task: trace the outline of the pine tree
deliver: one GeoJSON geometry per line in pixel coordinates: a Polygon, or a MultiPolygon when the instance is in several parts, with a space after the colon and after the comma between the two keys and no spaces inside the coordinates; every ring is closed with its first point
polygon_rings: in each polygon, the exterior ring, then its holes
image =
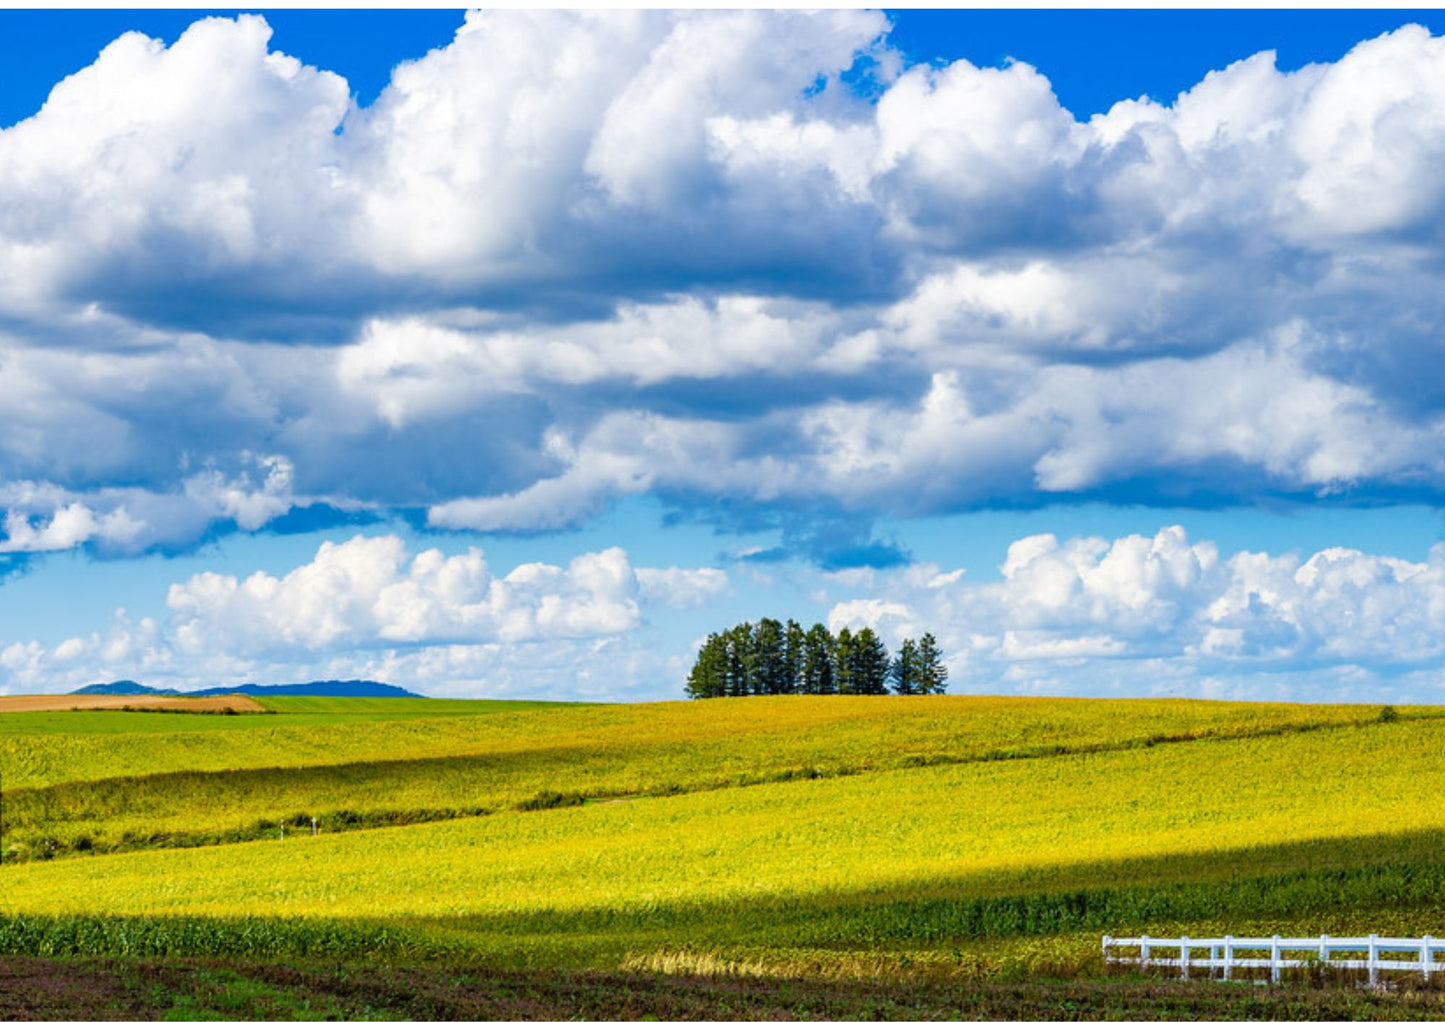
{"type": "Polygon", "coordinates": [[[790,690],[789,680],[786,675],[783,626],[778,620],[763,617],[758,623],[754,633],[754,656],[756,683],[752,690],[756,694],[774,695],[784,693],[790,690]]]}
{"type": "Polygon", "coordinates": [[[804,691],[810,694],[834,694],[836,690],[832,669],[833,661],[833,640],[831,635],[822,624],[815,624],[806,633],[804,641],[804,691]]]}
{"type": "Polygon", "coordinates": [[[750,680],[749,676],[753,658],[752,653],[753,640],[751,623],[744,622],[727,631],[728,645],[726,696],[744,696],[750,693],[750,680]]]}
{"type": "Polygon", "coordinates": [[[890,667],[889,653],[885,645],[872,629],[864,627],[853,638],[854,665],[853,670],[853,685],[857,694],[878,695],[886,694],[890,667]]]}
{"type": "Polygon", "coordinates": [[[714,698],[726,695],[727,667],[727,645],[724,636],[713,632],[705,641],[691,670],[685,690],[689,698],[714,698]]]}
{"type": "Polygon", "coordinates": [[[854,636],[846,626],[840,630],[834,642],[834,651],[833,674],[837,691],[841,694],[856,694],[855,679],[856,656],[854,636]]]}
{"type": "Polygon", "coordinates": [[[925,633],[919,641],[917,648],[917,668],[919,679],[918,691],[922,694],[940,694],[945,691],[948,670],[942,659],[942,654],[932,633],[925,633]]]}
{"type": "Polygon", "coordinates": [[[918,654],[915,642],[910,638],[903,641],[898,654],[892,664],[890,671],[893,691],[900,695],[911,695],[919,693],[918,654]]]}
{"type": "Polygon", "coordinates": [[[844,627],[835,638],[823,624],[815,624],[805,631],[798,622],[763,618],[756,623],[742,622],[723,632],[710,634],[702,645],[684,688],[690,698],[805,692],[811,694],[884,694],[888,691],[907,695],[945,692],[948,671],[934,635],[927,633],[920,640],[904,639],[897,656],[890,660],[888,649],[870,627],[854,633],[844,627]]]}
{"type": "Polygon", "coordinates": [[[796,620],[788,619],[784,631],[784,666],[783,670],[786,693],[799,693],[804,691],[804,679],[805,633],[796,620]]]}

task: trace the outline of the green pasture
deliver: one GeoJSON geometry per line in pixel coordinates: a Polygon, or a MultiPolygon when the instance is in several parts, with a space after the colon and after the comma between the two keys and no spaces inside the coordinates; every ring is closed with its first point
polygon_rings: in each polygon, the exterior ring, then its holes
{"type": "Polygon", "coordinates": [[[260,697],[255,700],[270,712],[263,714],[229,714],[164,711],[82,710],[0,713],[0,742],[11,736],[129,735],[229,731],[296,725],[312,726],[365,723],[386,720],[409,720],[538,710],[582,704],[539,701],[387,698],[381,697],[260,697]]]}

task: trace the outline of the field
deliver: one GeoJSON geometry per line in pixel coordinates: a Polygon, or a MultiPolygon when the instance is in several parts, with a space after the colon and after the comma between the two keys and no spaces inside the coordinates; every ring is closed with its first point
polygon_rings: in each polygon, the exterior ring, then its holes
{"type": "MultiPolygon", "coordinates": [[[[634,1009],[603,999],[581,1013],[648,1014],[678,996],[676,1014],[856,1014],[1010,1014],[1008,998],[1073,997],[1107,1015],[1108,990],[1140,1016],[1162,1014],[1156,981],[1106,975],[1098,952],[1101,934],[1445,933],[1445,715],[1433,710],[1192,702],[967,698],[783,697],[636,705],[488,704],[406,707],[268,699],[265,718],[63,713],[0,717],[0,766],[5,782],[0,951],[62,957],[113,976],[128,963],[251,962],[265,975],[322,976],[339,959],[378,977],[406,962],[413,986],[471,970],[495,983],[632,991],[634,1009]],[[97,733],[66,726],[96,716],[136,718],[136,729],[97,733]],[[49,717],[48,728],[4,731],[18,717],[49,717]]],[[[1202,980],[1188,986],[1201,1014],[1339,1014],[1439,1016],[1445,1003],[1429,990],[1384,1001],[1349,989],[1236,994],[1202,980]]],[[[544,998],[535,1014],[576,1013],[544,998]]],[[[494,1013],[528,1015],[521,1001],[494,1013]]]]}
{"type": "Polygon", "coordinates": [[[23,712],[49,712],[73,710],[116,711],[157,711],[198,714],[219,713],[263,713],[267,711],[255,700],[240,694],[199,697],[182,697],[143,695],[70,694],[66,695],[34,695],[0,696],[0,714],[23,712]]]}

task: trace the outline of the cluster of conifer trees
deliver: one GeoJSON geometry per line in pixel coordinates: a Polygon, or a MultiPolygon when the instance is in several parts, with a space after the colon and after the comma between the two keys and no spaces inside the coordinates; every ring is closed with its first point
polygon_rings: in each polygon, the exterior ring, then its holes
{"type": "Polygon", "coordinates": [[[905,639],[895,658],[870,627],[853,634],[846,626],[836,636],[820,623],[805,630],[796,622],[764,618],[756,623],[744,622],[707,638],[689,675],[686,690],[690,698],[788,694],[931,694],[944,692],[948,671],[933,635],[926,633],[920,640],[905,639]]]}

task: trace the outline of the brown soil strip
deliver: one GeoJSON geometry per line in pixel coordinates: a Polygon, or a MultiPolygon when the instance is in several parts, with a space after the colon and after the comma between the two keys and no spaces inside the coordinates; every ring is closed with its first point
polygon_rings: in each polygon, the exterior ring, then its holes
{"type": "Polygon", "coordinates": [[[1129,977],[995,981],[972,979],[899,981],[787,980],[548,970],[491,970],[456,966],[184,959],[46,959],[0,957],[0,1018],[146,1018],[545,1019],[572,1018],[647,1019],[1035,1019],[1437,1019],[1445,1017],[1445,996],[1436,986],[1388,991],[1286,984],[1277,986],[1129,977]]]}
{"type": "Polygon", "coordinates": [[[222,696],[188,697],[141,695],[34,695],[0,696],[0,713],[78,710],[142,710],[180,712],[215,713],[230,711],[237,713],[266,713],[265,708],[251,698],[243,695],[234,694],[222,696]]]}
{"type": "Polygon", "coordinates": [[[155,1017],[156,1011],[139,997],[108,962],[95,962],[0,956],[0,1019],[138,1019],[155,1017]]]}

